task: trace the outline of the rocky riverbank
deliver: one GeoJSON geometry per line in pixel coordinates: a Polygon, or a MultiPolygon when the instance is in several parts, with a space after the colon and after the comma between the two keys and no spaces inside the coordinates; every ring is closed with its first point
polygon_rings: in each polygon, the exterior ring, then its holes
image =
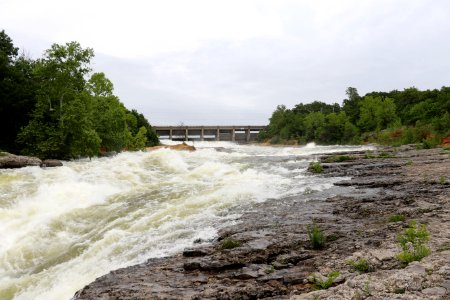
{"type": "Polygon", "coordinates": [[[199,240],[189,249],[174,257],[149,260],[145,263],[117,270],[103,276],[76,293],[74,299],[256,299],[260,298],[285,299],[450,299],[450,152],[441,149],[417,150],[413,147],[381,148],[374,152],[343,153],[320,157],[323,173],[310,176],[350,176],[350,180],[341,181],[325,192],[315,192],[313,187],[297,197],[266,201],[246,208],[234,208],[246,211],[237,224],[221,230],[218,239],[212,242],[199,240]],[[426,225],[430,236],[428,244],[431,251],[430,255],[405,267],[396,257],[401,250],[397,238],[407,227],[411,219],[426,225]],[[324,232],[326,239],[324,248],[319,250],[312,249],[307,229],[313,222],[324,232]],[[330,279],[328,289],[318,290],[313,277],[325,280],[333,272],[339,272],[338,276],[330,279]],[[367,267],[357,272],[350,262],[365,262],[367,267]]]}

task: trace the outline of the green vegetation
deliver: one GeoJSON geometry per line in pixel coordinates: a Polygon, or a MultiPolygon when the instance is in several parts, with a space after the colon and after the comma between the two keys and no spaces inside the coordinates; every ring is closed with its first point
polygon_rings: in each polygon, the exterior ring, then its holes
{"type": "Polygon", "coordinates": [[[381,152],[378,156],[378,158],[391,158],[395,157],[394,155],[386,152],[381,152]]]}
{"type": "Polygon", "coordinates": [[[241,244],[240,242],[235,240],[226,238],[226,239],[223,240],[220,247],[223,250],[228,249],[232,249],[240,246],[241,244]]]}
{"type": "Polygon", "coordinates": [[[360,97],[355,87],[349,87],[346,91],[347,97],[341,107],[338,103],[328,104],[318,101],[307,104],[300,103],[289,109],[282,105],[277,106],[270,119],[270,123],[266,130],[260,133],[259,140],[274,143],[285,143],[289,140],[303,144],[314,141],[321,144],[345,144],[376,143],[395,146],[406,144],[416,143],[422,148],[430,148],[440,144],[441,138],[450,134],[450,87],[444,87],[440,89],[421,91],[415,88],[409,88],[402,91],[380,92],[372,92],[360,97]]]}
{"type": "Polygon", "coordinates": [[[274,272],[275,271],[275,267],[273,265],[269,265],[265,270],[266,275],[267,274],[270,274],[274,272]]]}
{"type": "Polygon", "coordinates": [[[404,215],[400,214],[395,214],[390,216],[389,215],[388,221],[391,222],[402,222],[406,220],[406,217],[404,215]]]}
{"type": "Polygon", "coordinates": [[[426,244],[428,240],[430,235],[427,229],[425,224],[417,224],[416,221],[411,221],[407,229],[405,229],[403,233],[398,236],[398,240],[403,251],[396,257],[403,263],[407,264],[413,261],[419,261],[430,254],[430,249],[426,244]]]}
{"type": "Polygon", "coordinates": [[[395,288],[393,292],[393,293],[398,294],[404,294],[406,292],[406,288],[395,288]]]}
{"type": "Polygon", "coordinates": [[[321,164],[319,163],[321,162],[311,162],[309,165],[309,166],[308,170],[312,172],[313,173],[314,173],[318,174],[323,173],[323,168],[321,164]]]}
{"type": "Polygon", "coordinates": [[[316,274],[312,274],[310,277],[310,281],[314,284],[314,288],[317,290],[322,289],[327,289],[333,285],[335,279],[339,277],[340,275],[340,273],[336,271],[331,271],[333,272],[330,272],[326,278],[327,279],[322,279],[317,276],[316,274]]]}
{"type": "Polygon", "coordinates": [[[316,223],[307,226],[307,231],[310,243],[312,248],[315,249],[321,249],[325,246],[326,238],[324,234],[321,229],[320,229],[316,223]]]}
{"type": "Polygon", "coordinates": [[[443,185],[446,183],[446,179],[445,176],[440,176],[439,178],[439,182],[442,186],[443,185]]]}
{"type": "Polygon", "coordinates": [[[8,35],[2,30],[0,36],[0,98],[2,102],[0,106],[0,126],[3,130],[0,136],[0,148],[12,153],[20,153],[34,155],[43,158],[64,158],[89,157],[97,155],[101,149],[105,151],[137,150],[147,146],[158,144],[158,138],[145,117],[134,110],[129,111],[113,93],[113,83],[102,73],[93,73],[90,64],[95,52],[90,48],[82,48],[78,42],[70,42],[62,45],[54,44],[44,53],[43,57],[35,60],[19,54],[8,35]]]}
{"type": "Polygon", "coordinates": [[[371,267],[367,259],[361,258],[362,259],[348,261],[353,270],[356,271],[363,273],[368,272],[371,270],[371,267]]]}
{"type": "Polygon", "coordinates": [[[412,166],[413,164],[412,160],[408,160],[405,164],[407,166],[412,166]]]}

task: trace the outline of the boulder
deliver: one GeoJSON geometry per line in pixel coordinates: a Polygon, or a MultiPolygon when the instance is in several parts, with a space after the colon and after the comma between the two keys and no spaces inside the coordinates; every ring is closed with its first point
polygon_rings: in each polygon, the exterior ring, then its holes
{"type": "Polygon", "coordinates": [[[22,156],[6,153],[8,154],[0,156],[0,169],[11,168],[20,168],[30,166],[40,166],[42,162],[40,159],[35,157],[22,156]]]}
{"type": "Polygon", "coordinates": [[[43,167],[56,167],[63,166],[63,163],[61,161],[53,159],[45,159],[47,160],[43,160],[40,166],[43,167]]]}
{"type": "Polygon", "coordinates": [[[147,151],[152,151],[162,149],[168,149],[180,151],[189,151],[191,152],[196,150],[197,149],[193,146],[187,145],[187,144],[183,142],[182,144],[172,145],[163,145],[151,147],[146,148],[147,151]]]}

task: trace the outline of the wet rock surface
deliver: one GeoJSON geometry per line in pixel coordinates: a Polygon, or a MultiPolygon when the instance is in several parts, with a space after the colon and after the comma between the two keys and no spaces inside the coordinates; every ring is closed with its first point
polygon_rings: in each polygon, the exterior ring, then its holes
{"type": "Polygon", "coordinates": [[[324,173],[316,176],[351,176],[352,179],[337,183],[335,187],[323,192],[315,192],[233,209],[244,212],[236,225],[220,230],[217,239],[211,243],[196,243],[179,255],[167,258],[151,259],[144,263],[110,272],[76,293],[74,299],[315,299],[450,299],[450,152],[441,149],[421,150],[406,146],[401,148],[379,148],[373,153],[342,153],[322,157],[324,173]],[[395,258],[400,251],[396,236],[406,228],[411,219],[427,225],[430,235],[431,254],[420,261],[411,263],[405,267],[395,258]],[[322,229],[326,237],[325,247],[320,250],[311,249],[306,227],[314,222],[322,229]],[[339,276],[330,282],[331,288],[316,291],[310,278],[312,274],[324,281],[332,271],[339,271],[339,276]],[[370,266],[370,272],[360,273],[353,270],[349,262],[364,258],[370,266]],[[401,215],[405,217],[405,221],[389,222],[391,215],[401,215]],[[337,155],[351,156],[351,160],[332,162],[337,155]]]}
{"type": "Polygon", "coordinates": [[[33,157],[16,155],[7,153],[3,151],[1,156],[0,154],[0,169],[13,168],[20,168],[30,166],[40,166],[42,162],[39,158],[33,157]]]}

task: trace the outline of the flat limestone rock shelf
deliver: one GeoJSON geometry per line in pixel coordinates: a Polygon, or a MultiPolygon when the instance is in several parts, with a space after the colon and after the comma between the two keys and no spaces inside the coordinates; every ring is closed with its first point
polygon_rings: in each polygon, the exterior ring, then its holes
{"type": "Polygon", "coordinates": [[[177,256],[149,260],[145,263],[117,270],[99,278],[75,294],[74,299],[300,299],[450,299],[450,152],[440,149],[416,150],[410,146],[402,149],[380,148],[369,159],[363,154],[343,154],[351,157],[351,162],[332,162],[336,155],[323,156],[324,173],[310,176],[352,176],[351,180],[339,183],[335,187],[320,193],[312,191],[305,196],[271,200],[248,207],[237,224],[221,230],[217,239],[211,243],[200,241],[177,256]],[[395,258],[400,251],[397,237],[412,219],[427,225],[430,236],[429,245],[432,253],[420,261],[411,263],[406,268],[395,258]],[[310,245],[306,227],[314,222],[323,230],[327,239],[325,246],[322,250],[313,250],[310,245]],[[333,271],[337,271],[341,274],[334,279],[330,288],[316,291],[309,278],[312,273],[322,279],[333,271]],[[354,272],[348,261],[362,259],[368,260],[371,273],[354,272]],[[405,221],[389,222],[391,215],[401,215],[405,217],[405,221]]]}

